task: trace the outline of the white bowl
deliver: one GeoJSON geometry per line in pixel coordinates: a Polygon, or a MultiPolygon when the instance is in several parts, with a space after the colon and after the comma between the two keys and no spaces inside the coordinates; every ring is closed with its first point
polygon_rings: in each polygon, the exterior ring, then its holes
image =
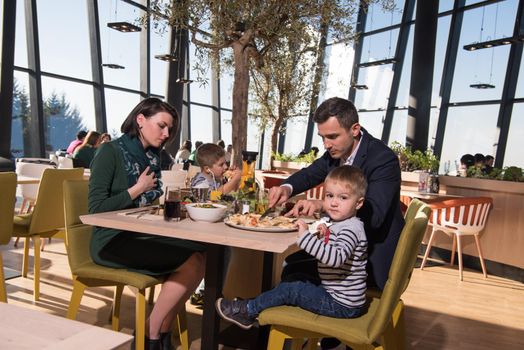
{"type": "Polygon", "coordinates": [[[186,203],[186,209],[191,219],[198,221],[215,222],[220,220],[224,217],[227,207],[226,205],[211,203],[186,203]],[[212,208],[199,207],[203,205],[212,205],[212,208]]]}

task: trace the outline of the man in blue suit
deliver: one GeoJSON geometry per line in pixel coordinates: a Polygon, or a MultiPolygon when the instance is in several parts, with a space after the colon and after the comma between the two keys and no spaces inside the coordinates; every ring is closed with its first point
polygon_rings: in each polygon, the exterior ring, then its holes
{"type": "MultiPolygon", "coordinates": [[[[357,214],[364,223],[369,244],[367,269],[369,286],[382,290],[386,282],[394,253],[404,221],[400,208],[400,194],[401,174],[398,159],[391,149],[381,141],[372,136],[360,126],[357,111],[353,103],[345,99],[335,97],[324,101],[315,111],[313,119],[318,125],[318,133],[322,138],[326,152],[308,167],[303,169],[289,177],[281,186],[270,189],[269,196],[269,207],[283,203],[293,196],[314,187],[323,182],[330,170],[341,165],[352,165],[361,169],[367,178],[368,186],[364,204],[357,214]]],[[[294,216],[311,215],[322,208],[322,201],[300,200],[295,205],[290,214],[294,216]]],[[[285,260],[291,262],[302,259],[305,253],[300,251],[296,259],[291,258],[285,260]]]]}

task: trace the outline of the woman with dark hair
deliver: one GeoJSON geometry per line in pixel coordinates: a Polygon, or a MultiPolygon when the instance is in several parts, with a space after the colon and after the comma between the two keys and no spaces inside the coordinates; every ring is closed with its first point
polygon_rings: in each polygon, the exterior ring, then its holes
{"type": "MultiPolygon", "coordinates": [[[[123,123],[121,129],[123,135],[115,140],[102,144],[92,163],[89,190],[89,213],[96,213],[143,206],[152,203],[162,195],[162,189],[159,153],[165,143],[174,137],[179,127],[179,117],[175,109],[167,103],[155,98],[149,98],[140,102],[131,112],[123,123]]],[[[133,271],[156,276],[165,274],[166,278],[156,302],[146,323],[146,349],[171,349],[170,334],[172,322],[204,275],[205,258],[203,246],[193,242],[171,238],[117,230],[99,227],[94,227],[90,250],[92,258],[97,264],[117,268],[123,268],[133,271]]]]}

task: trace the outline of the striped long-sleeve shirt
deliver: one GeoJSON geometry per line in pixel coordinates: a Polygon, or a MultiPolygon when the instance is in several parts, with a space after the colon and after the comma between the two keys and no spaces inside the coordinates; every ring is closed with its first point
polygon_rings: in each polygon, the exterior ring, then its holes
{"type": "Polygon", "coordinates": [[[342,221],[333,223],[329,228],[331,232],[327,243],[320,239],[314,234],[307,231],[296,240],[299,246],[318,260],[318,271],[324,288],[337,302],[347,307],[359,307],[365,304],[366,280],[367,246],[368,246],[363,224],[356,216],[342,221]]]}

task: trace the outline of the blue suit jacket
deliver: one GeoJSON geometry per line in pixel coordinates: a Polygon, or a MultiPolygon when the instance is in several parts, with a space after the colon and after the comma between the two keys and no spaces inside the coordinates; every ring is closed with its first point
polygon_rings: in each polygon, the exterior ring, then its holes
{"type": "MultiPolygon", "coordinates": [[[[357,216],[361,218],[364,224],[369,244],[368,249],[368,284],[383,289],[387,279],[392,260],[404,222],[400,207],[400,193],[401,175],[398,157],[381,141],[372,137],[366,130],[362,129],[363,133],[353,165],[361,169],[365,174],[368,184],[364,206],[358,211],[357,216]]],[[[340,165],[340,160],[332,158],[326,151],[322,157],[318,159],[309,166],[290,176],[285,182],[293,186],[293,195],[303,192],[323,182],[330,170],[340,165]]]]}

